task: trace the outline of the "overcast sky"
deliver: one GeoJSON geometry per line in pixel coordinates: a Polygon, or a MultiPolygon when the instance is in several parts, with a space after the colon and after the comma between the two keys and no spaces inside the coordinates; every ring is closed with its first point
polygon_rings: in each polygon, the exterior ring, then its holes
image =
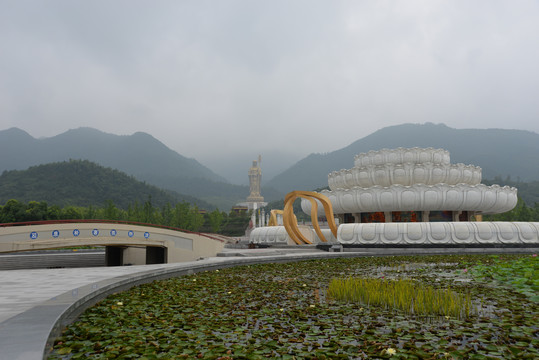
{"type": "Polygon", "coordinates": [[[0,130],[18,126],[35,137],[47,137],[84,126],[116,134],[149,133],[180,153],[208,164],[231,154],[242,152],[255,159],[258,154],[278,149],[301,157],[310,153],[336,150],[383,127],[404,123],[442,123],[455,128],[506,128],[539,131],[539,1],[513,0],[456,1],[336,1],[218,0],[210,1],[62,0],[0,0],[0,130]]]}

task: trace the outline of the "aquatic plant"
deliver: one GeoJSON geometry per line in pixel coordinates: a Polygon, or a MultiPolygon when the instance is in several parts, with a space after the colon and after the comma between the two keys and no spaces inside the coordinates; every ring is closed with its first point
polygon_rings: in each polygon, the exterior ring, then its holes
{"type": "Polygon", "coordinates": [[[399,309],[410,315],[417,315],[422,316],[427,315],[448,316],[460,319],[469,317],[472,307],[471,297],[469,293],[463,294],[454,291],[450,288],[444,289],[437,289],[432,286],[426,285],[410,279],[388,279],[347,277],[349,278],[334,278],[330,281],[327,292],[328,298],[341,301],[357,302],[367,306],[373,305],[399,309]]]}
{"type": "Polygon", "coordinates": [[[514,289],[518,292],[525,295],[532,301],[539,303],[539,260],[536,253],[516,259],[508,260],[498,256],[492,256],[492,261],[490,263],[477,265],[473,267],[472,274],[475,278],[485,281],[493,281],[497,283],[514,289]]]}
{"type": "Polygon", "coordinates": [[[482,255],[439,256],[398,256],[313,260],[294,263],[243,266],[206,272],[145,284],[111,296],[88,309],[56,339],[50,359],[223,359],[350,359],[527,359],[539,359],[539,305],[517,291],[490,280],[472,278],[470,271],[462,275],[462,268],[473,269],[477,265],[516,261],[524,256],[505,256],[499,259],[482,255]],[[392,308],[328,300],[325,292],[332,278],[355,277],[368,278],[381,272],[388,278],[413,278],[416,282],[437,288],[451,288],[454,292],[470,293],[472,300],[484,298],[484,308],[489,307],[491,313],[488,317],[471,313],[468,319],[447,318],[431,321],[426,317],[409,316],[392,308]]]}

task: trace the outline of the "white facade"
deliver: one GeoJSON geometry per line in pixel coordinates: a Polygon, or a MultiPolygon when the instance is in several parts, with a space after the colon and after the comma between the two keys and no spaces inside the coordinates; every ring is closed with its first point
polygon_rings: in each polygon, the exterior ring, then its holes
{"type": "Polygon", "coordinates": [[[343,224],[338,227],[338,241],[343,244],[378,245],[424,245],[441,244],[446,245],[469,244],[499,244],[539,244],[539,223],[517,222],[441,222],[431,223],[420,222],[416,223],[380,223],[358,224],[343,224]]]}
{"type": "MultiPolygon", "coordinates": [[[[444,149],[399,148],[392,150],[386,149],[360,154],[355,157],[355,166],[351,169],[333,172],[327,176],[330,189],[320,192],[330,199],[335,214],[350,214],[403,211],[443,211],[466,212],[485,214],[501,213],[513,209],[517,202],[517,189],[512,187],[488,186],[481,184],[481,168],[473,165],[451,164],[449,153],[444,149]]],[[[306,214],[310,214],[311,203],[302,199],[302,209],[306,214]]],[[[319,208],[319,214],[323,216],[323,210],[319,208]]]]}
{"type": "MultiPolygon", "coordinates": [[[[325,190],[320,192],[331,200],[334,214],[372,212],[410,211],[471,211],[486,214],[500,213],[512,210],[517,205],[517,192],[516,188],[497,186],[499,185],[487,186],[482,184],[474,185],[463,184],[453,185],[441,184],[433,185],[415,184],[411,186],[395,185],[387,187],[375,186],[368,188],[339,189],[332,191],[325,190]]],[[[310,214],[311,205],[309,201],[303,200],[301,204],[303,212],[310,214]]],[[[323,209],[319,209],[319,215],[324,216],[323,209]]]]}

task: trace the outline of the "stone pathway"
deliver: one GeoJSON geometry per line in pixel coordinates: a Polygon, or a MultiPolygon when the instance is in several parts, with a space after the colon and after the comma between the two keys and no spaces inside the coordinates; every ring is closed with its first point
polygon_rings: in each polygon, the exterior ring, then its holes
{"type": "MultiPolygon", "coordinates": [[[[189,263],[164,264],[114,267],[71,268],[51,269],[13,270],[0,271],[0,323],[54,297],[64,293],[95,282],[144,271],[172,268],[189,264],[218,263],[237,256],[243,258],[247,257],[270,256],[290,254],[298,255],[304,252],[281,249],[225,249],[220,257],[215,257],[189,263]]],[[[309,251],[305,256],[312,255],[321,251],[309,251]]]]}

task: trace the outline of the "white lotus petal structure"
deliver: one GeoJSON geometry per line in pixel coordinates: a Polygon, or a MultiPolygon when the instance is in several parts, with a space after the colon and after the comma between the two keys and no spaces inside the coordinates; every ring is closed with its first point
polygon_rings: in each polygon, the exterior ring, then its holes
{"type": "MultiPolygon", "coordinates": [[[[392,185],[388,187],[374,186],[367,188],[338,189],[333,191],[321,191],[331,200],[335,214],[350,213],[377,212],[408,211],[471,211],[486,214],[500,213],[512,210],[517,203],[517,189],[509,187],[501,187],[497,185],[488,186],[481,184],[475,185],[461,184],[453,185],[441,184],[433,185],[415,184],[410,186],[392,185]]],[[[310,214],[310,202],[302,201],[302,209],[305,213],[310,214]]],[[[323,211],[319,211],[320,215],[323,216],[323,211]]]]}
{"type": "Polygon", "coordinates": [[[399,164],[410,163],[414,163],[418,164],[423,163],[450,164],[450,155],[448,151],[443,149],[423,148],[414,147],[414,148],[383,149],[378,151],[370,151],[366,153],[362,153],[355,156],[354,163],[355,167],[362,167],[370,165],[399,164]]]}
{"type": "MultiPolygon", "coordinates": [[[[355,157],[355,166],[351,169],[333,172],[328,175],[329,190],[322,191],[331,201],[335,214],[355,214],[380,212],[413,211],[417,212],[438,211],[467,212],[471,214],[491,214],[509,211],[517,204],[517,189],[512,187],[488,186],[481,184],[481,168],[473,165],[451,164],[449,152],[443,149],[423,148],[400,148],[392,150],[386,149],[360,154],[355,157]]],[[[302,208],[305,213],[310,214],[310,202],[302,200],[302,208]]]]}
{"type": "Polygon", "coordinates": [[[378,245],[452,245],[471,244],[475,245],[496,244],[539,244],[539,223],[517,222],[436,222],[432,223],[422,222],[414,223],[380,223],[358,224],[341,224],[338,229],[338,238],[340,243],[345,244],[378,245]]]}
{"type": "Polygon", "coordinates": [[[416,184],[434,185],[443,183],[450,185],[463,184],[476,185],[481,182],[481,168],[473,165],[455,164],[444,164],[424,163],[420,164],[410,163],[398,164],[370,165],[363,167],[355,167],[351,169],[332,172],[328,177],[328,182],[330,190],[344,189],[348,189],[356,187],[365,188],[376,186],[387,187],[393,185],[399,185],[410,186],[416,184]]]}

